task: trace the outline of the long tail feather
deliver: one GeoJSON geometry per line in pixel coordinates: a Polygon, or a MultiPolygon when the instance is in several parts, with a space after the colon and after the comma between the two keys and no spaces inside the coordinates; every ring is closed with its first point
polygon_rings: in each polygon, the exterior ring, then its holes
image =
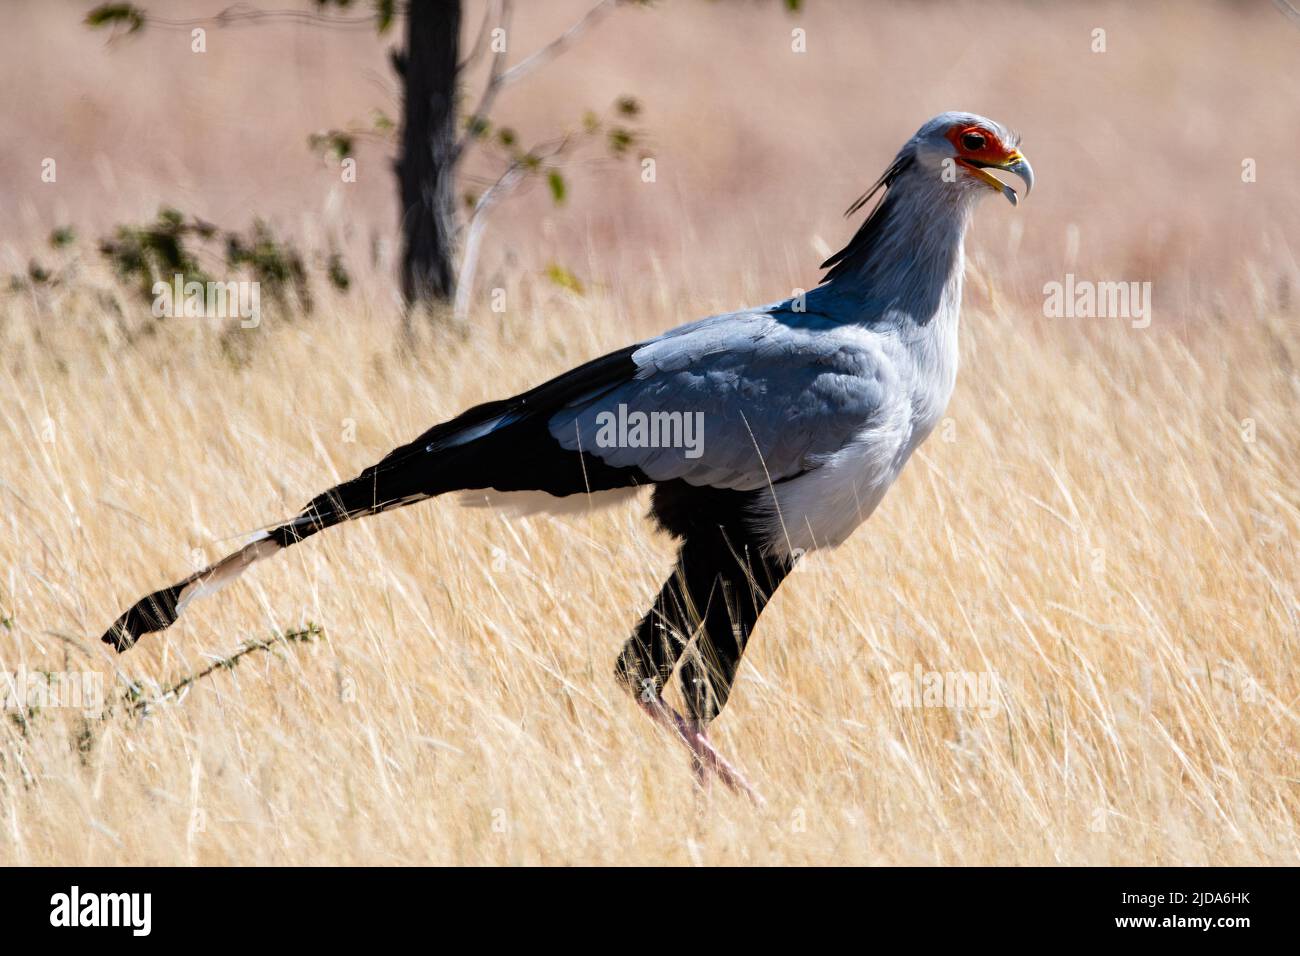
{"type": "Polygon", "coordinates": [[[120,652],[129,648],[144,634],[165,629],[175,622],[179,615],[192,600],[214,593],[231,582],[256,561],[264,559],[281,550],[283,546],[269,537],[261,537],[212,565],[171,586],[152,593],[140,599],[119,617],[100,639],[120,652]]]}
{"type": "Polygon", "coordinates": [[[558,496],[601,491],[642,483],[646,477],[635,469],[615,468],[587,454],[567,451],[550,436],[546,423],[556,410],[583,396],[591,397],[636,373],[632,346],[592,361],[516,397],[475,407],[400,446],[353,478],[315,497],[296,517],[266,532],[233,554],[171,586],[145,596],[124,612],[102,636],[102,641],[123,652],[145,634],[169,628],[192,599],[216,592],[255,563],[341,522],[402,507],[449,491],[492,488],[501,491],[542,491],[558,496]]]}
{"type": "Polygon", "coordinates": [[[214,564],[170,586],[146,595],[124,612],[102,636],[101,640],[121,652],[133,646],[142,635],[166,629],[175,622],[191,601],[214,593],[227,585],[251,566],[320,531],[342,522],[424,500],[430,494],[412,491],[403,480],[382,482],[371,469],[356,478],[336,487],[312,500],[299,516],[260,535],[248,544],[214,564]]]}

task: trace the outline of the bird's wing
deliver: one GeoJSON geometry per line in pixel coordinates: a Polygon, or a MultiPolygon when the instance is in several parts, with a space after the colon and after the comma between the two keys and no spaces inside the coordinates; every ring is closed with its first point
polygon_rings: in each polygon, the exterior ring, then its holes
{"type": "Polygon", "coordinates": [[[636,370],[631,380],[594,396],[582,396],[548,419],[549,432],[565,449],[585,451],[612,466],[638,468],[653,481],[681,479],[690,484],[750,491],[817,467],[868,429],[898,391],[898,374],[887,338],[862,328],[831,325],[813,318],[768,311],[721,316],[678,329],[648,342],[630,354],[636,370]]]}

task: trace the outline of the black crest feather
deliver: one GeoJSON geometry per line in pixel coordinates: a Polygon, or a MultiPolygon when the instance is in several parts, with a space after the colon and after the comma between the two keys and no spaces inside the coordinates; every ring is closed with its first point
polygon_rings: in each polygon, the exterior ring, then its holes
{"type": "Polygon", "coordinates": [[[829,270],[822,281],[827,282],[846,272],[857,271],[869,258],[880,237],[884,223],[888,217],[890,199],[889,188],[915,161],[909,153],[899,156],[870,188],[851,205],[845,213],[846,218],[853,215],[884,189],[884,194],[846,246],[821,264],[821,268],[829,270]]]}

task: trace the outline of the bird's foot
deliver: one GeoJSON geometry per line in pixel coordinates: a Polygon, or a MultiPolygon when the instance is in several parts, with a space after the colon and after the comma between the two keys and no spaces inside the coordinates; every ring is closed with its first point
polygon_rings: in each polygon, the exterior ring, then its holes
{"type": "Polygon", "coordinates": [[[762,806],[766,801],[749,783],[741,772],[722,756],[707,738],[705,727],[683,717],[660,698],[649,700],[640,699],[642,708],[652,720],[673,732],[691,751],[694,770],[700,783],[705,783],[714,775],[734,792],[746,794],[756,805],[762,806]]]}

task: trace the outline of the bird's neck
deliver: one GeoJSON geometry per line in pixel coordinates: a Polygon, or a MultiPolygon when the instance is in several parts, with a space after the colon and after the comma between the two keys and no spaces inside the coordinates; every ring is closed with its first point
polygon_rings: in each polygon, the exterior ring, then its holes
{"type": "Polygon", "coordinates": [[[878,209],[850,243],[841,266],[835,270],[825,286],[867,325],[900,324],[926,328],[937,319],[955,319],[960,301],[964,257],[963,242],[977,194],[966,190],[954,190],[931,173],[911,169],[892,184],[878,209]]]}

